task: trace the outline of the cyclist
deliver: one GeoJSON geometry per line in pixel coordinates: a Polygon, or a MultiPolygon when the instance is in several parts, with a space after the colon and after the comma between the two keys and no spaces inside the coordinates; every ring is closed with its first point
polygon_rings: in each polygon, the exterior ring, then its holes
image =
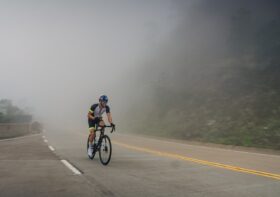
{"type": "Polygon", "coordinates": [[[115,126],[112,121],[112,117],[110,111],[110,107],[107,105],[108,101],[108,97],[105,95],[101,95],[99,98],[99,103],[93,104],[90,109],[88,113],[88,121],[90,134],[89,135],[89,143],[88,154],[91,158],[93,150],[93,141],[95,138],[95,131],[99,125],[102,126],[106,125],[102,119],[102,115],[105,111],[106,112],[108,121],[111,125],[111,126],[115,126]]]}

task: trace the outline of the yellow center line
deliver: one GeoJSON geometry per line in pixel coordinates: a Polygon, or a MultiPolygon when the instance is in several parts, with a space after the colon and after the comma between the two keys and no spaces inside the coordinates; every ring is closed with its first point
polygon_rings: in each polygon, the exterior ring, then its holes
{"type": "MultiPolygon", "coordinates": [[[[241,172],[270,178],[280,180],[280,174],[277,174],[266,172],[255,170],[243,168],[241,167],[228,165],[215,162],[205,161],[207,160],[201,160],[177,154],[170,153],[153,150],[151,149],[134,146],[122,143],[115,140],[113,140],[112,143],[128,149],[139,151],[166,157],[183,160],[185,161],[189,161],[205,165],[221,168],[229,170],[241,172]]],[[[86,136],[86,134],[82,133],[78,133],[84,136],[86,136]]]]}
{"type": "Polygon", "coordinates": [[[125,148],[142,152],[144,152],[157,155],[171,158],[178,159],[186,161],[189,161],[205,165],[212,166],[229,170],[241,172],[266,177],[275,179],[280,180],[280,174],[274,174],[272,173],[255,170],[243,168],[241,167],[228,165],[219,163],[202,160],[184,156],[182,155],[164,152],[153,150],[151,149],[134,146],[122,143],[115,140],[113,140],[113,144],[115,144],[125,148]]]}

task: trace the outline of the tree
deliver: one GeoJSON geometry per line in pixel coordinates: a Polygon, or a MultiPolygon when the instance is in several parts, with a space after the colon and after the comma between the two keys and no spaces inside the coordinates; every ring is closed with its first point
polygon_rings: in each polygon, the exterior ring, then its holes
{"type": "Polygon", "coordinates": [[[1,100],[0,101],[0,123],[20,123],[31,122],[32,120],[32,116],[26,113],[21,109],[18,107],[13,105],[12,101],[7,99],[3,99],[1,100]]]}

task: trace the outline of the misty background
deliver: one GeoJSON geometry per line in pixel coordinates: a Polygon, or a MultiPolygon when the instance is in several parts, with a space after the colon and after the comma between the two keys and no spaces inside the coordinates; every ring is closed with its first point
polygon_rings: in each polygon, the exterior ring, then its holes
{"type": "Polygon", "coordinates": [[[280,47],[280,4],[277,0],[261,1],[200,0],[178,1],[64,1],[0,1],[0,98],[12,99],[17,105],[22,107],[45,125],[59,129],[80,130],[87,132],[87,113],[90,105],[96,102],[99,95],[104,93],[109,96],[113,117],[119,131],[140,133],[219,143],[274,148],[280,149],[280,81],[279,77],[280,47]]]}

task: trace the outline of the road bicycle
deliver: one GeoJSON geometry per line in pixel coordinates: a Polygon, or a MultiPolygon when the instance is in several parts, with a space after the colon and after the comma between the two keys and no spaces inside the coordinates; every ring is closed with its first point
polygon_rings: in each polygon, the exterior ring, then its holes
{"type": "MultiPolygon", "coordinates": [[[[99,151],[99,157],[100,161],[103,165],[107,165],[110,161],[112,153],[112,148],[111,141],[108,135],[105,135],[105,129],[108,128],[112,128],[110,132],[113,133],[111,132],[115,131],[115,126],[103,125],[105,126],[98,126],[97,130],[96,131],[96,137],[93,144],[93,149],[92,156],[88,156],[91,160],[93,159],[97,151],[98,153],[99,151]],[[100,131],[100,134],[98,138],[97,133],[97,132],[100,131]]],[[[87,143],[87,151],[89,147],[89,138],[88,136],[87,143]]]]}

